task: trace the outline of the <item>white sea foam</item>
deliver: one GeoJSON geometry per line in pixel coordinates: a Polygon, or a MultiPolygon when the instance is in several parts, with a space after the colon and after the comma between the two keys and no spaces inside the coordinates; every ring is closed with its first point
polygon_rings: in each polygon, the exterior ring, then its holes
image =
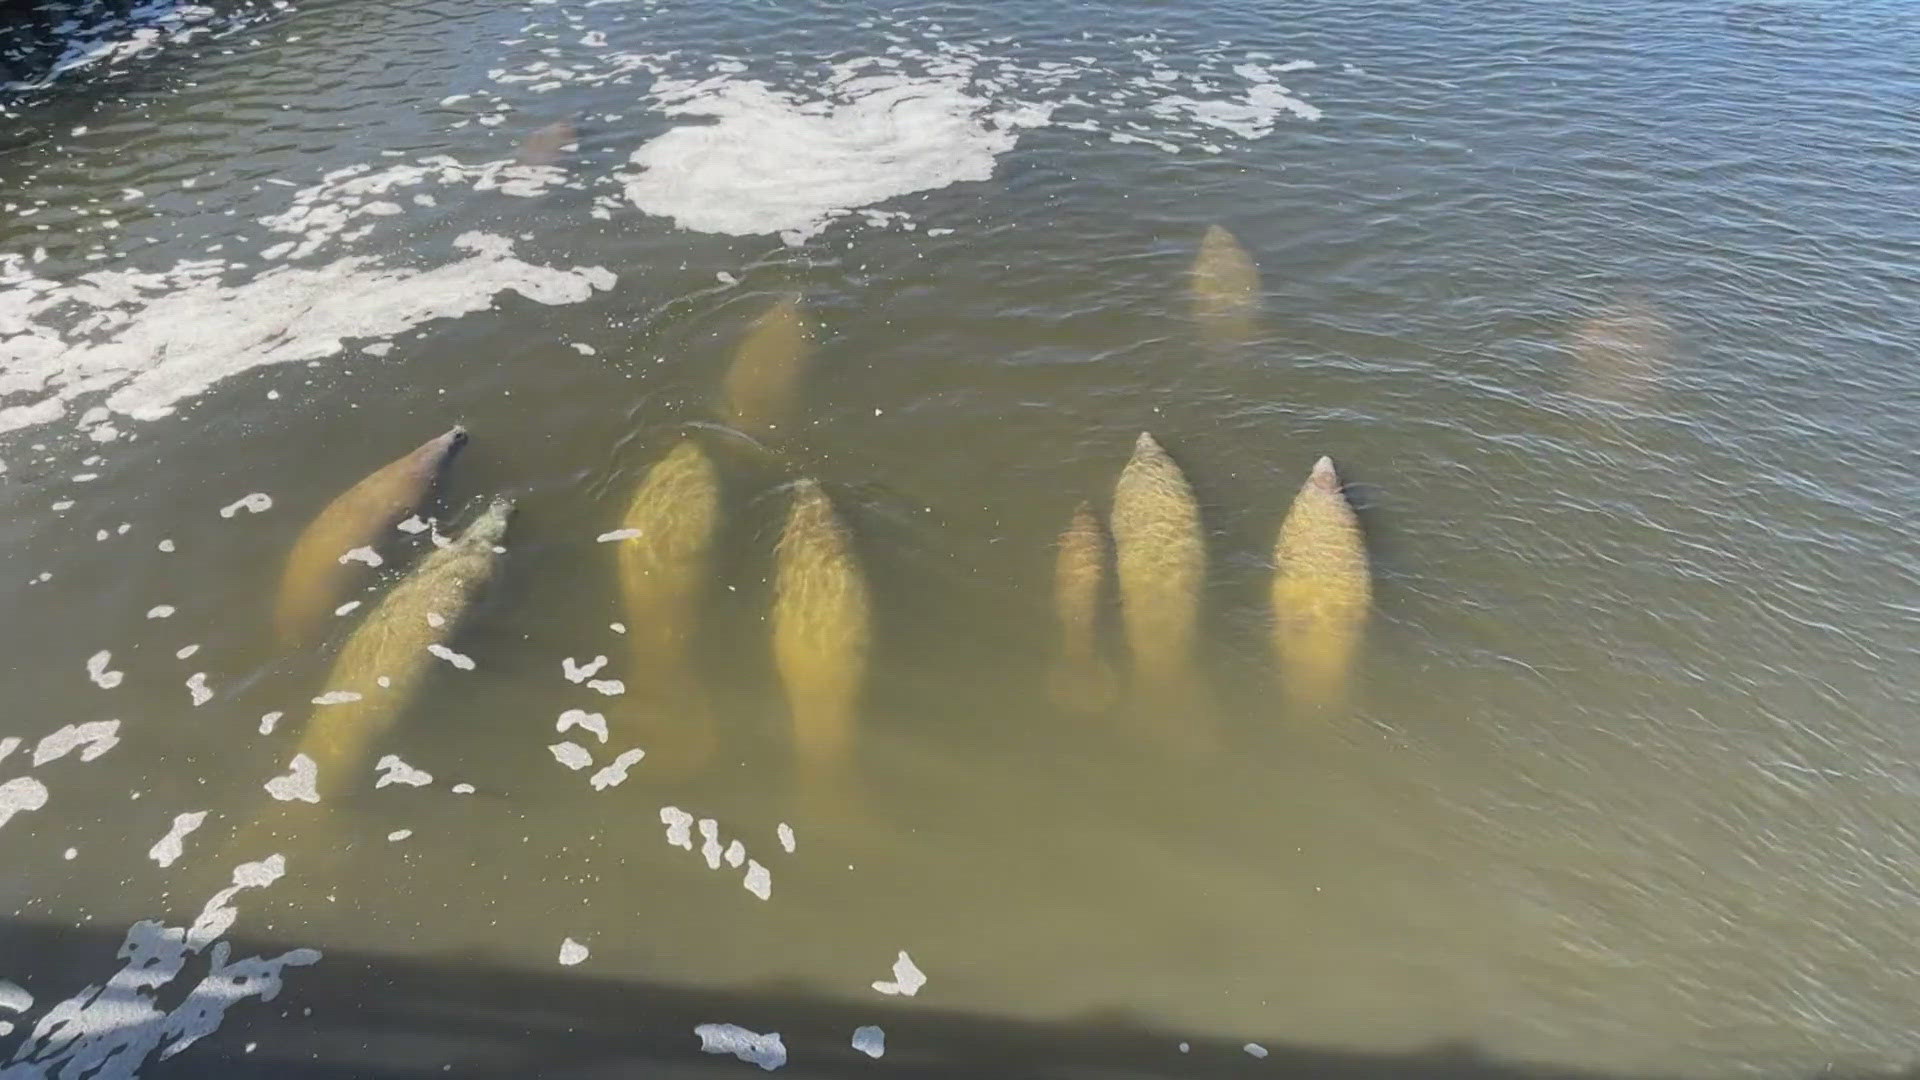
{"type": "Polygon", "coordinates": [[[320,800],[317,787],[318,766],[311,757],[303,753],[292,758],[289,774],[268,780],[264,786],[269,795],[279,801],[300,801],[316,803],[320,800]]]}
{"type": "Polygon", "coordinates": [[[477,664],[471,657],[457,652],[439,643],[433,643],[427,647],[430,654],[447,662],[457,669],[464,670],[474,670],[477,664]]]}
{"type": "Polygon", "coordinates": [[[0,827],[4,827],[16,814],[41,809],[46,803],[49,794],[43,783],[33,777],[19,777],[0,784],[0,827]]]}
{"type": "Polygon", "coordinates": [[[122,671],[109,670],[108,666],[111,662],[111,653],[106,650],[101,650],[92,655],[87,662],[86,669],[90,679],[98,686],[104,689],[111,689],[117,687],[125,677],[122,671]]]}
{"type": "Polygon", "coordinates": [[[789,824],[782,822],[777,826],[777,834],[780,845],[786,853],[794,853],[796,846],[795,833],[789,824]]]}
{"type": "Polygon", "coordinates": [[[150,848],[149,855],[162,868],[170,867],[182,854],[184,839],[201,826],[208,815],[207,810],[177,814],[167,834],[150,848]]]}
{"type": "Polygon", "coordinates": [[[787,1062],[787,1052],[778,1032],[760,1034],[734,1024],[709,1024],[696,1025],[695,1032],[700,1039],[703,1052],[714,1054],[729,1054],[742,1061],[757,1065],[767,1071],[778,1069],[787,1062]]]}
{"type": "Polygon", "coordinates": [[[574,966],[586,960],[590,955],[588,947],[567,936],[561,944],[557,961],[564,966],[574,966]]]}
{"type": "Polygon", "coordinates": [[[266,887],[284,875],[284,858],[277,854],[260,862],[242,864],[233,871],[233,884],[210,899],[190,927],[170,927],[145,919],[130,926],[117,955],[125,964],[101,985],[91,985],[46,1011],[8,1062],[7,1075],[132,1080],[148,1061],[170,1058],[219,1027],[228,1009],[250,997],[270,1002],[281,991],[285,969],[312,965],[323,958],[318,949],[297,948],[270,958],[255,956],[232,960],[230,943],[221,939],[239,918],[232,901],[244,889],[266,887]],[[163,995],[176,1003],[164,1010],[159,1000],[192,958],[207,956],[207,971],[188,991],[163,995]]]}
{"type": "Polygon", "coordinates": [[[429,269],[387,267],[367,256],[345,257],[319,267],[277,267],[234,285],[221,281],[226,266],[218,262],[181,263],[169,271],[100,270],[76,281],[58,282],[35,277],[18,256],[0,256],[0,330],[9,331],[7,357],[0,365],[0,396],[29,399],[0,409],[0,433],[59,420],[81,396],[104,394],[102,418],[119,414],[143,421],[163,417],[224,378],[259,367],[324,359],[342,353],[345,338],[390,338],[427,322],[488,309],[500,293],[511,291],[546,305],[577,303],[614,284],[614,275],[599,268],[556,269],[515,259],[510,240],[472,231],[453,242],[461,257],[429,269]]]}
{"type": "Polygon", "coordinates": [[[695,820],[692,815],[676,807],[668,806],[661,809],[660,820],[666,827],[666,839],[671,845],[692,851],[691,830],[695,820]]]}
{"type": "Polygon", "coordinates": [[[855,1029],[851,1041],[852,1048],[876,1060],[885,1054],[885,1035],[883,1029],[877,1026],[862,1026],[855,1029]]]}
{"type": "Polygon", "coordinates": [[[35,767],[60,759],[76,749],[80,749],[80,761],[87,762],[95,760],[119,743],[118,732],[120,724],[119,720],[105,720],[65,726],[41,738],[36,745],[32,759],[35,767]]]}
{"type": "Polygon", "coordinates": [[[892,995],[915,996],[928,980],[905,950],[899,952],[892,969],[893,979],[872,982],[872,988],[883,994],[892,995]]]}
{"type": "Polygon", "coordinates": [[[764,901],[770,899],[771,891],[771,872],[756,860],[747,859],[747,868],[742,881],[743,887],[758,898],[764,901]]]}
{"type": "Polygon", "coordinates": [[[284,712],[276,711],[265,713],[260,719],[258,730],[261,735],[271,734],[280,719],[284,716],[284,712]]]}
{"type": "Polygon", "coordinates": [[[362,700],[363,695],[354,691],[337,690],[326,692],[310,700],[312,704],[326,706],[356,702],[362,700]]]}
{"type": "Polygon", "coordinates": [[[571,682],[580,683],[596,675],[609,661],[605,655],[597,655],[591,663],[579,664],[571,657],[562,658],[563,675],[571,682]]]}
{"type": "Polygon", "coordinates": [[[590,779],[591,786],[597,791],[621,784],[626,780],[629,769],[644,758],[645,751],[638,748],[631,748],[618,755],[613,761],[596,772],[590,779]]]}
{"type": "Polygon", "coordinates": [[[259,514],[271,508],[273,504],[271,497],[267,493],[253,492],[220,509],[219,514],[222,518],[231,519],[243,508],[251,514],[259,514]]]}
{"type": "Polygon", "coordinates": [[[549,749],[556,761],[575,771],[582,769],[592,764],[591,754],[586,749],[571,741],[564,741],[550,745],[549,749]]]}
{"type": "Polygon", "coordinates": [[[602,744],[607,743],[608,731],[605,716],[599,713],[589,713],[579,709],[567,709],[556,720],[556,730],[563,734],[572,728],[577,726],[594,734],[602,744]]]}
{"type": "Polygon", "coordinates": [[[431,774],[407,764],[396,754],[387,754],[380,758],[375,767],[382,774],[376,781],[374,787],[378,789],[394,784],[417,787],[431,784],[433,779],[431,774]]]}
{"type": "Polygon", "coordinates": [[[197,707],[203,704],[214,696],[213,691],[206,685],[207,673],[199,672],[189,677],[186,681],[186,686],[190,693],[193,706],[197,707]]]}

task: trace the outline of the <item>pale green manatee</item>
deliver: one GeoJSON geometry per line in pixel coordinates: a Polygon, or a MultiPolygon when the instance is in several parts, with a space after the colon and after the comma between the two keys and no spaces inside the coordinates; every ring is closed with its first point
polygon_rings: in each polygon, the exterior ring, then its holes
{"type": "Polygon", "coordinates": [[[552,166],[561,162],[569,146],[575,143],[577,137],[575,128],[571,121],[562,119],[535,130],[522,141],[516,157],[516,164],[536,166],[552,166]]]}
{"type": "Polygon", "coordinates": [[[1371,600],[1370,566],[1357,516],[1342,492],[1341,483],[1330,459],[1322,456],[1295,497],[1279,531],[1275,552],[1276,571],[1272,594],[1275,622],[1274,639],[1286,691],[1296,703],[1310,708],[1331,705],[1344,701],[1349,670],[1359,645],[1371,600]]]}
{"type": "Polygon", "coordinates": [[[1260,282],[1258,269],[1248,253],[1230,232],[1217,224],[1208,227],[1190,271],[1190,295],[1193,314],[1203,338],[1214,344],[1229,345],[1243,342],[1251,336],[1260,307],[1260,282]]]}
{"type": "Polygon", "coordinates": [[[870,602],[866,580],[852,547],[851,534],[835,512],[829,498],[815,481],[803,478],[795,484],[792,505],[776,552],[775,595],[772,616],[775,660],[790,709],[793,743],[804,783],[816,788],[833,785],[843,777],[851,747],[870,646],[870,602]]]}
{"type": "Polygon", "coordinates": [[[466,428],[457,426],[372,473],[330,502],[300,535],[290,552],[282,574],[275,614],[276,629],[283,645],[294,646],[311,639],[318,627],[336,607],[355,568],[341,558],[357,548],[370,547],[421,504],[444,467],[467,441],[466,428]]]}
{"type": "Polygon", "coordinates": [[[226,855],[257,858],[286,842],[282,827],[307,835],[304,854],[295,860],[303,874],[342,858],[346,838],[330,835],[340,821],[327,806],[319,816],[299,814],[304,804],[375,787],[371,750],[407,708],[429,666],[443,662],[470,667],[471,661],[446,647],[467,609],[497,568],[500,541],[513,511],[511,501],[497,497],[458,537],[429,554],[378,603],[341,647],[291,758],[291,772],[268,782],[266,790],[284,803],[271,808],[233,836],[226,855]]]}
{"type": "Polygon", "coordinates": [[[1203,696],[1194,665],[1200,593],[1207,571],[1207,554],[1195,496],[1182,471],[1150,434],[1142,431],[1115,488],[1111,518],[1124,629],[1132,661],[1135,704],[1154,725],[1191,743],[1206,741],[1203,696]]]}
{"type": "Polygon", "coordinates": [[[719,515],[719,486],[715,466],[695,441],[686,438],[654,465],[635,489],[621,526],[632,534],[615,545],[618,575],[636,665],[632,673],[636,699],[648,702],[640,722],[651,765],[672,772],[695,771],[710,758],[716,743],[696,676],[688,666],[687,650],[697,627],[701,597],[710,584],[709,554],[719,515]]]}
{"type": "Polygon", "coordinates": [[[1050,678],[1050,695],[1058,707],[1081,712],[1097,712],[1111,705],[1115,692],[1113,670],[1101,655],[1098,640],[1098,616],[1108,560],[1106,536],[1089,502],[1082,501],[1058,541],[1053,598],[1062,638],[1050,678]]]}
{"type": "Polygon", "coordinates": [[[776,302],[747,328],[735,352],[724,382],[724,404],[728,421],[749,434],[757,436],[786,432],[794,422],[795,401],[800,383],[812,359],[811,333],[796,296],[788,296],[776,302]]]}

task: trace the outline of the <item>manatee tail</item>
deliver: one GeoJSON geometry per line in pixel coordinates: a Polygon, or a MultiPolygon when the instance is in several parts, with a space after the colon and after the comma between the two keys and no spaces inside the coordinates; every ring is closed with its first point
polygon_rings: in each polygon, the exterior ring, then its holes
{"type": "Polygon", "coordinates": [[[1057,661],[1049,675],[1049,697],[1058,709],[1080,713],[1100,713],[1112,708],[1118,693],[1117,682],[1112,667],[1096,654],[1074,657],[1064,657],[1057,661]]]}
{"type": "Polygon", "coordinates": [[[1280,671],[1282,691],[1290,711],[1297,716],[1320,719],[1331,718],[1344,712],[1350,698],[1350,672],[1359,642],[1358,628],[1338,625],[1314,625],[1294,629],[1284,634],[1280,671]]]}
{"type": "Polygon", "coordinates": [[[718,457],[728,457],[751,468],[765,469],[787,475],[803,475],[808,471],[803,462],[788,450],[777,447],[731,425],[713,421],[696,421],[687,426],[709,434],[710,438],[706,440],[718,457]]]}

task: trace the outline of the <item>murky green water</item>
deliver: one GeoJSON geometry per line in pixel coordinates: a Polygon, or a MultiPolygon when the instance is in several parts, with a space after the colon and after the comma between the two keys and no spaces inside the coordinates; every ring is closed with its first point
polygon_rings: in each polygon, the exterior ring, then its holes
{"type": "MultiPolygon", "coordinates": [[[[242,862],[284,854],[286,877],[236,898],[240,937],[324,954],[155,1075],[263,1054],[383,990],[326,974],[375,956],[436,965],[451,996],[486,978],[514,1016],[517,972],[819,999],[890,1029],[887,1064],[915,1061],[897,1027],[924,1010],[1024,1023],[1118,1014],[1166,1037],[1169,1070],[1181,1038],[1387,1054],[1460,1043],[1493,1060],[1680,1077],[1904,1068],[1915,1056],[1920,545],[1915,539],[1920,154],[1912,141],[1920,25],[1902,4],[1095,6],[304,3],[72,71],[45,88],[0,92],[0,606],[3,783],[29,777],[47,796],[0,827],[0,975],[32,996],[0,1053],[31,1076],[59,1060],[20,1046],[52,1007],[115,974],[114,941],[139,918],[187,927],[242,862]],[[342,489],[457,421],[473,434],[424,513],[449,535],[498,492],[518,500],[500,570],[450,647],[379,746],[434,779],[324,800],[295,837],[250,835],[353,626],[431,544],[394,530],[321,645],[285,650],[270,632],[284,558],[303,528],[342,489]],[[1142,429],[1163,443],[1196,489],[1210,562],[1200,604],[1205,699],[1168,716],[1065,714],[1048,703],[1055,539],[1082,498],[1102,511],[1142,429]],[[720,518],[690,646],[718,751],[704,770],[677,776],[640,716],[644,687],[604,696],[562,670],[606,655],[599,678],[634,678],[609,533],[647,470],[690,432],[717,464],[720,518]],[[873,598],[873,655],[837,814],[802,805],[770,635],[775,546],[799,476],[821,482],[849,528],[873,598]],[[1305,716],[1277,685],[1269,635],[1273,540],[1295,492],[1320,454],[1339,463],[1373,559],[1373,610],[1346,708],[1305,716]],[[723,428],[721,382],[749,322],[798,293],[817,348],[788,427],[757,446],[723,428]],[[1259,313],[1244,341],[1215,341],[1192,319],[1188,267],[1213,223],[1228,227],[1260,267],[1259,313]],[[662,806],[712,820],[771,876],[768,900],[665,839],[662,806]],[[569,117],[578,145],[550,170],[508,165],[527,133],[569,117]],[[119,745],[33,763],[56,728],[113,719],[119,745]],[[902,949],[929,979],[912,1000],[875,993],[902,949]],[[148,857],[178,813],[208,812],[169,867],[148,857]],[[601,791],[588,778],[635,744],[650,756],[601,791]],[[610,738],[554,728],[567,709],[603,713],[610,738]],[[1180,752],[1153,732],[1212,732],[1213,753],[1180,752]],[[594,759],[574,772],[548,749],[567,739],[594,759]]],[[[469,1045],[413,1047],[404,1067],[491,1075],[469,1045]]],[[[631,1016],[681,1066],[703,1060],[685,1024],[631,1016]]],[[[846,1051],[850,1031],[786,1039],[795,1069],[846,1051]]],[[[405,1072],[377,1040],[334,1060],[405,1072]]],[[[1127,670],[1110,590],[1103,647],[1127,670]]]]}

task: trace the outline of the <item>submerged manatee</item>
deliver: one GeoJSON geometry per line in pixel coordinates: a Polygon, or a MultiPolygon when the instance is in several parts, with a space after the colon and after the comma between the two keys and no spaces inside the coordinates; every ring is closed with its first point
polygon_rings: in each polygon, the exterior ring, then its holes
{"type": "Polygon", "coordinates": [[[1576,361],[1572,390],[1585,398],[1618,405],[1633,405],[1655,397],[1673,358],[1672,330],[1647,298],[1632,293],[1603,310],[1575,324],[1566,335],[1568,348],[1576,361]]]}
{"type": "Polygon", "coordinates": [[[283,572],[275,615],[276,629],[284,646],[304,643],[337,605],[354,568],[340,559],[351,550],[372,545],[421,504],[443,468],[468,440],[466,429],[457,426],[374,472],[334,499],[306,528],[291,550],[283,572]]]}
{"type": "Polygon", "coordinates": [[[1209,227],[1190,270],[1190,293],[1193,315],[1204,338],[1216,344],[1234,344],[1250,338],[1259,308],[1259,273],[1251,257],[1230,232],[1217,224],[1209,227]]]}
{"type": "Polygon", "coordinates": [[[1343,701],[1350,665],[1359,643],[1370,605],[1371,585],[1369,565],[1357,516],[1344,495],[1331,459],[1321,456],[1295,498],[1280,529],[1275,551],[1276,572],[1272,596],[1275,620],[1275,644],[1286,689],[1298,704],[1315,708],[1343,701]]]}
{"type": "Polygon", "coordinates": [[[779,300],[748,327],[735,352],[724,383],[725,410],[730,423],[755,436],[779,432],[792,422],[795,398],[812,355],[810,333],[796,295],[779,300]]]}
{"type": "Polygon", "coordinates": [[[775,661],[789,704],[795,750],[805,781],[817,785],[836,779],[849,753],[870,648],[870,605],[866,580],[852,548],[850,532],[837,516],[825,492],[810,478],[796,483],[791,509],[776,551],[775,597],[772,616],[775,661]]]}
{"type": "Polygon", "coordinates": [[[498,562],[498,546],[514,510],[512,501],[497,497],[457,538],[427,556],[381,600],[341,648],[324,686],[326,694],[359,697],[316,706],[295,753],[308,755],[318,766],[319,789],[323,795],[370,783],[368,750],[404,711],[429,666],[443,662],[428,651],[451,638],[472,600],[493,574],[498,562]]]}
{"type": "Polygon", "coordinates": [[[709,583],[709,552],[719,513],[719,486],[714,464],[695,442],[684,440],[650,469],[633,494],[621,525],[639,534],[619,541],[616,547],[618,577],[636,664],[633,674],[636,694],[649,700],[657,714],[644,718],[650,760],[669,769],[693,769],[703,764],[713,749],[713,737],[693,673],[688,669],[687,648],[697,626],[699,601],[709,583]]]}
{"type": "Polygon", "coordinates": [[[569,146],[575,143],[577,137],[575,128],[571,121],[563,119],[544,126],[530,133],[522,142],[516,157],[516,163],[521,165],[540,166],[556,165],[563,159],[569,146]]]}
{"type": "MultiPolygon", "coordinates": [[[[1206,575],[1207,557],[1196,499],[1182,471],[1148,432],[1142,432],[1115,488],[1111,519],[1124,628],[1132,662],[1137,704],[1155,724],[1169,730],[1182,726],[1175,713],[1194,711],[1200,707],[1199,682],[1193,669],[1200,591],[1206,575]]],[[[1190,730],[1197,729],[1201,721],[1194,718],[1190,730]]]]}
{"type": "Polygon", "coordinates": [[[1061,633],[1060,647],[1050,679],[1050,695],[1057,707],[1084,712],[1098,711],[1111,705],[1115,691],[1113,671],[1100,654],[1098,642],[1098,613],[1107,567],[1107,540],[1091,505],[1083,500],[1076,509],[1072,521],[1059,538],[1055,571],[1054,600],[1061,633]]]}

